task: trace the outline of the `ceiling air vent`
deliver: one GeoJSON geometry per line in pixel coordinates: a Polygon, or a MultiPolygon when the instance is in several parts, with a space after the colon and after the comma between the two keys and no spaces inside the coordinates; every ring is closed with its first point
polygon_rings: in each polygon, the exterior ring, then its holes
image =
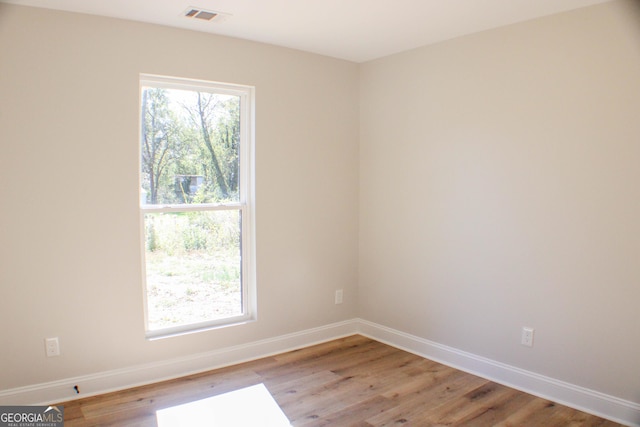
{"type": "Polygon", "coordinates": [[[193,18],[207,21],[211,21],[218,16],[218,12],[209,11],[199,8],[194,7],[190,7],[184,12],[184,16],[188,18],[193,18]]]}

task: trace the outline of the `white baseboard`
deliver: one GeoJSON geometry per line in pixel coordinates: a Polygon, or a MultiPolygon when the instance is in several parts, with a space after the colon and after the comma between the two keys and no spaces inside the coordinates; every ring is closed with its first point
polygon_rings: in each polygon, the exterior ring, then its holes
{"type": "Polygon", "coordinates": [[[437,343],[358,318],[358,333],[373,339],[458,369],[557,403],[567,406],[629,426],[640,427],[640,404],[622,399],[501,363],[437,343]]]}
{"type": "Polygon", "coordinates": [[[630,426],[640,427],[640,404],[598,392],[501,363],[361,319],[345,321],[281,336],[175,359],[28,386],[0,391],[0,405],[29,405],[48,404],[80,398],[181,377],[269,356],[358,333],[376,340],[478,376],[567,406],[630,426]],[[81,394],[77,395],[72,388],[78,384],[81,394]]]}
{"type": "Polygon", "coordinates": [[[86,397],[176,378],[236,364],[269,356],[351,335],[357,333],[357,320],[355,319],[240,345],[174,359],[66,379],[0,391],[0,405],[43,405],[86,397]],[[73,388],[77,384],[81,394],[76,394],[73,388]]]}

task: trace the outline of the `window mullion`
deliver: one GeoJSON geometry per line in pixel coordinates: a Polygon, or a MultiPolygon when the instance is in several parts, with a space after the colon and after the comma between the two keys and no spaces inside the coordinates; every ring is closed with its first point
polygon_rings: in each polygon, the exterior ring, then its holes
{"type": "Polygon", "coordinates": [[[141,211],[144,213],[156,213],[187,212],[210,211],[238,210],[243,208],[246,204],[242,203],[233,203],[235,204],[213,205],[145,205],[141,206],[141,211]]]}

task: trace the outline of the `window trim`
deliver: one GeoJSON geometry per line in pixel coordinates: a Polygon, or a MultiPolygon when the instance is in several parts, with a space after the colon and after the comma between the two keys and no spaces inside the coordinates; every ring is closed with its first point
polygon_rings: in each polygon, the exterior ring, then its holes
{"type": "MultiPolygon", "coordinates": [[[[239,201],[216,204],[173,204],[143,205],[139,194],[138,201],[139,211],[141,263],[145,338],[152,340],[247,323],[256,320],[257,314],[255,247],[255,118],[255,87],[251,86],[148,74],[139,74],[139,118],[138,131],[142,125],[142,95],[143,87],[150,87],[194,91],[198,90],[236,96],[240,97],[239,186],[239,201]],[[220,210],[238,210],[241,216],[241,265],[242,311],[241,315],[152,330],[149,330],[145,240],[145,213],[200,211],[218,211],[220,210]]],[[[138,189],[142,188],[140,132],[138,138],[138,189]]]]}

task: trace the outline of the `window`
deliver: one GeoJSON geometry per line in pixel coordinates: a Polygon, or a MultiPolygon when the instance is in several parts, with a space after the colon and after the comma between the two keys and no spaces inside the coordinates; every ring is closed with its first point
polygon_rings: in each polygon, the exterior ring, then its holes
{"type": "Polygon", "coordinates": [[[237,323],[252,319],[255,312],[252,210],[253,192],[253,128],[252,115],[253,87],[145,75],[141,75],[140,86],[140,210],[142,233],[146,335],[153,338],[237,323]]]}

